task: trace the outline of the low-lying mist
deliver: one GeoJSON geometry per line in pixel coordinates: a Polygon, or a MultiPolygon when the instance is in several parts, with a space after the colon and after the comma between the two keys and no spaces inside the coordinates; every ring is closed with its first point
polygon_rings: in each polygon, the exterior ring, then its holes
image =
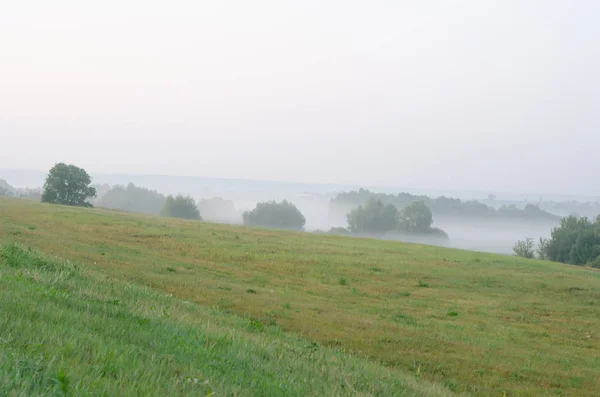
{"type": "MultiPolygon", "coordinates": [[[[356,204],[334,202],[339,192],[348,192],[353,188],[344,186],[204,178],[132,175],[98,175],[93,177],[99,195],[93,202],[93,206],[159,215],[166,196],[180,194],[191,196],[196,202],[202,218],[206,221],[241,225],[243,212],[252,210],[258,202],[288,200],[298,208],[306,219],[304,230],[308,232],[329,232],[331,228],[348,228],[346,215],[356,204]]],[[[552,229],[558,225],[560,219],[530,219],[466,216],[440,216],[433,212],[433,226],[446,232],[449,239],[440,239],[433,236],[401,235],[396,233],[376,234],[361,233],[355,236],[390,239],[496,253],[511,254],[515,242],[528,236],[537,241],[541,237],[548,237],[552,229]]],[[[28,196],[14,186],[32,186],[33,182],[43,184],[43,173],[21,172],[4,170],[3,177],[13,185],[5,182],[4,190],[13,196],[34,199],[38,196],[28,196]]],[[[594,202],[578,202],[574,200],[559,202],[539,200],[539,208],[544,208],[556,214],[579,212],[591,217],[600,210],[600,204],[594,202]]],[[[529,201],[510,201],[485,198],[478,201],[496,209],[501,205],[511,205],[523,208],[529,201]]],[[[388,195],[387,199],[394,199],[394,195],[388,195]]],[[[457,203],[447,201],[451,206],[457,203]]],[[[396,198],[407,197],[400,194],[396,198]]]]}

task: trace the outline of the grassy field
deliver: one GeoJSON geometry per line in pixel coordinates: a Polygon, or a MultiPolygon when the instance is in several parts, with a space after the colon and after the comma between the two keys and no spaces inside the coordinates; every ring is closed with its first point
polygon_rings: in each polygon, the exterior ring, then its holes
{"type": "MultiPolygon", "coordinates": [[[[288,394],[283,388],[297,386],[290,394],[376,394],[375,384],[382,395],[390,395],[396,378],[408,395],[431,392],[433,386],[473,395],[563,395],[600,396],[600,271],[504,256],[392,242],[257,229],[140,216],[101,210],[67,208],[23,201],[0,199],[0,241],[20,243],[83,265],[84,281],[67,281],[73,283],[64,304],[76,335],[81,333],[80,346],[91,344],[98,349],[138,328],[130,319],[120,325],[120,309],[133,318],[146,318],[162,332],[192,339],[193,329],[208,333],[215,318],[215,336],[236,335],[224,354],[227,363],[237,362],[237,348],[258,355],[257,371],[273,381],[258,390],[246,373],[249,358],[240,353],[240,368],[229,374],[223,361],[213,369],[214,387],[221,394],[244,393],[288,394]],[[300,351],[307,344],[320,355],[315,362],[307,355],[302,363],[274,361],[279,340],[300,351]],[[109,336],[86,331],[88,324],[102,325],[102,309],[116,318],[109,336]],[[96,313],[83,321],[85,296],[93,296],[96,313]],[[296,378],[286,377],[288,367],[301,366],[296,378]],[[331,364],[331,360],[346,361],[348,371],[331,364]],[[327,384],[299,382],[314,377],[327,384]],[[349,357],[342,352],[349,351],[369,362],[349,357]],[[172,301],[164,314],[160,310],[172,301]],[[127,305],[109,304],[116,300],[127,305]],[[320,371],[333,371],[321,376],[320,371]]],[[[0,321],[0,354],[6,355],[6,327],[28,326],[24,315],[35,316],[37,304],[62,310],[61,295],[51,296],[53,275],[24,277],[2,265],[0,283],[2,294],[0,321]],[[8,293],[23,297],[15,303],[8,293]],[[16,292],[19,282],[25,283],[22,292],[16,292]]],[[[168,390],[180,384],[196,362],[184,355],[206,357],[212,353],[196,347],[194,351],[182,345],[171,357],[183,360],[180,383],[175,384],[175,364],[156,363],[168,390]]],[[[119,348],[140,354],[133,359],[144,363],[152,357],[166,358],[148,348],[167,351],[173,341],[157,342],[156,330],[143,340],[123,342],[126,347],[105,347],[115,353],[119,348]]],[[[26,344],[16,353],[26,363],[34,357],[35,345],[26,344]]],[[[82,367],[69,382],[93,382],[82,367]]],[[[57,352],[51,372],[71,368],[68,362],[60,366],[61,355],[57,352]]],[[[126,387],[124,380],[104,387],[126,387]]],[[[7,331],[12,339],[20,333],[7,331]]]]}

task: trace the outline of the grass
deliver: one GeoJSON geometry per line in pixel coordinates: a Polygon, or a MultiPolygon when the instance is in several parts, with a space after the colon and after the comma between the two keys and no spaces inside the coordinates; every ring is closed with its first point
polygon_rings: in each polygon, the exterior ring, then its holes
{"type": "Polygon", "coordinates": [[[390,395],[440,396],[449,395],[443,388],[418,382],[414,378],[363,359],[358,359],[339,350],[328,349],[286,333],[279,328],[262,324],[259,320],[227,315],[217,309],[198,306],[132,283],[117,280],[96,271],[56,258],[45,256],[16,244],[0,247],[0,305],[2,312],[0,319],[0,394],[17,396],[54,395],[200,395],[272,396],[343,395],[348,394],[385,396],[390,395]]]}
{"type": "MultiPolygon", "coordinates": [[[[103,282],[89,286],[98,289],[117,284],[142,291],[149,296],[132,300],[120,295],[125,287],[115,287],[103,298],[122,302],[133,315],[141,316],[154,299],[165,299],[180,309],[154,310],[152,319],[165,327],[199,326],[214,318],[222,323],[222,332],[248,333],[250,342],[258,337],[295,339],[288,332],[301,338],[297,346],[317,344],[319,352],[347,357],[342,351],[362,358],[361,365],[372,366],[371,375],[391,372],[407,385],[414,376],[424,391],[431,391],[432,384],[470,395],[569,395],[594,396],[600,393],[600,271],[520,258],[383,241],[247,228],[141,216],[94,209],[69,208],[0,198],[0,240],[17,242],[83,264],[86,273],[103,282]]],[[[348,389],[325,390],[323,385],[296,393],[332,395],[351,394],[348,389]]],[[[237,394],[279,394],[268,389],[248,389],[244,383],[237,394]]],[[[313,379],[312,370],[330,367],[315,363],[315,369],[307,364],[306,374],[298,374],[298,379],[313,379]]],[[[222,376],[220,394],[234,394],[227,381],[231,375],[222,376]]],[[[66,366],[53,368],[55,376],[62,370],[69,381],[85,374],[71,375],[66,366]]],[[[259,369],[281,366],[270,358],[259,362],[259,369]]],[[[72,322],[81,321],[82,312],[74,312],[72,322]]],[[[280,386],[293,381],[280,376],[280,386]]],[[[360,394],[376,394],[373,390],[361,389],[360,394]]],[[[113,311],[123,306],[104,304],[113,311]]],[[[39,295],[30,304],[43,302],[39,295]]],[[[21,313],[17,307],[7,312],[21,313]]]]}

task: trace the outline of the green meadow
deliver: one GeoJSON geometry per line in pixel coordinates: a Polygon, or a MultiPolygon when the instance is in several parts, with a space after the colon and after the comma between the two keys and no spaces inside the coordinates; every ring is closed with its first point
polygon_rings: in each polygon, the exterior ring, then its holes
{"type": "Polygon", "coordinates": [[[501,396],[598,396],[600,387],[600,271],[534,260],[395,242],[253,228],[144,216],[98,209],[73,208],[0,198],[0,395],[16,396],[45,395],[282,395],[438,396],[455,394],[501,396]]]}

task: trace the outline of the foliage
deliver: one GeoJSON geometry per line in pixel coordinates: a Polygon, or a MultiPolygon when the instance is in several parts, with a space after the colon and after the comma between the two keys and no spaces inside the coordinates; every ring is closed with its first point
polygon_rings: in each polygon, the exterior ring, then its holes
{"type": "Polygon", "coordinates": [[[528,237],[524,240],[517,241],[513,247],[513,250],[517,256],[530,259],[534,258],[535,252],[535,244],[532,238],[528,237]]]}
{"type": "Polygon", "coordinates": [[[427,207],[423,201],[416,201],[404,207],[400,212],[398,216],[398,229],[403,232],[414,234],[426,234],[431,230],[431,226],[433,223],[433,216],[431,210],[427,207]]]}
{"type": "Polygon", "coordinates": [[[179,218],[191,220],[202,220],[200,213],[193,198],[186,196],[179,195],[175,197],[169,195],[165,201],[163,208],[161,211],[161,216],[179,218]]]}
{"type": "Polygon", "coordinates": [[[547,254],[548,250],[549,239],[547,238],[540,237],[536,249],[537,257],[542,260],[548,260],[547,254]]]}
{"type": "Polygon", "coordinates": [[[112,209],[117,209],[130,212],[134,212],[145,213],[155,215],[159,215],[164,207],[166,199],[165,196],[156,191],[141,187],[137,187],[133,183],[129,183],[126,187],[119,185],[114,186],[105,193],[100,200],[99,206],[112,209]]]}
{"type": "Polygon", "coordinates": [[[362,205],[354,209],[347,214],[347,219],[350,231],[354,233],[369,233],[382,234],[396,229],[397,215],[398,211],[392,204],[384,205],[382,201],[371,197],[364,206],[362,205]]]}
{"type": "Polygon", "coordinates": [[[470,200],[464,201],[457,198],[451,198],[443,196],[435,198],[429,197],[425,195],[415,195],[408,193],[389,194],[381,193],[375,193],[362,188],[357,191],[344,192],[340,193],[330,201],[330,210],[335,211],[336,207],[348,208],[346,207],[354,208],[359,205],[363,205],[372,198],[381,201],[384,205],[391,204],[400,209],[414,202],[422,201],[432,212],[436,216],[480,217],[500,219],[507,218],[511,219],[544,220],[558,221],[559,217],[541,209],[537,206],[530,204],[526,205],[524,209],[518,209],[515,204],[502,206],[497,210],[484,204],[474,200],[470,200]]]}
{"type": "Polygon", "coordinates": [[[258,203],[254,209],[243,213],[243,224],[249,226],[257,226],[296,230],[302,230],[306,223],[306,219],[293,203],[284,200],[281,202],[271,201],[258,203]]]}
{"type": "Polygon", "coordinates": [[[431,210],[421,201],[413,202],[406,206],[399,212],[393,204],[384,204],[382,201],[371,197],[364,206],[361,205],[347,213],[347,219],[349,227],[349,232],[357,234],[371,234],[382,235],[388,232],[395,231],[405,235],[428,235],[432,237],[441,237],[447,240],[447,234],[440,229],[432,228],[433,218],[431,210]]]}
{"type": "Polygon", "coordinates": [[[88,200],[96,196],[96,189],[90,186],[91,182],[91,178],[85,170],[74,165],[67,165],[63,163],[58,163],[50,170],[45,182],[41,201],[47,203],[75,206],[92,207],[88,200]]]}
{"type": "Polygon", "coordinates": [[[552,230],[550,239],[544,240],[540,240],[538,247],[538,255],[542,258],[554,261],[578,265],[584,265],[595,262],[600,255],[600,217],[598,217],[595,223],[586,218],[580,218],[572,216],[561,219],[560,225],[552,230]]]}

